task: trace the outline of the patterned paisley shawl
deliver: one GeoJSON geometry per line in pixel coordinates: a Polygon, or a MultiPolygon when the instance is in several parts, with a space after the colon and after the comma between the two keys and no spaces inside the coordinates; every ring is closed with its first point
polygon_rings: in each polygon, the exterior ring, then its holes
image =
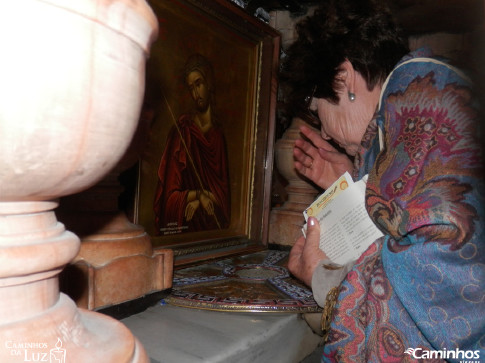
{"type": "MultiPolygon", "coordinates": [[[[485,239],[484,230],[485,212],[483,156],[480,147],[477,104],[473,100],[469,83],[461,72],[437,60],[412,54],[402,60],[386,82],[375,124],[370,127],[363,141],[364,148],[360,175],[370,172],[366,195],[366,206],[369,214],[385,235],[374,243],[359,259],[342,284],[328,340],[324,350],[323,361],[354,362],[397,362],[416,361],[410,353],[415,349],[422,358],[425,351],[480,350],[481,359],[485,360],[485,239]],[[375,152],[378,141],[376,124],[383,129],[384,144],[380,153],[375,152]]],[[[462,353],[443,356],[450,361],[464,360],[462,353]]],[[[431,361],[442,361],[436,354],[431,361]]]]}

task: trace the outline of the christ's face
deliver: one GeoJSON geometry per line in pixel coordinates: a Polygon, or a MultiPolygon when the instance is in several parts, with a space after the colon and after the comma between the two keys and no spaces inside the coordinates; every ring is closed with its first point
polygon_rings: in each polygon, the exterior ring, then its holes
{"type": "Polygon", "coordinates": [[[205,79],[201,73],[197,71],[193,71],[188,74],[187,79],[187,84],[192,97],[195,103],[197,110],[202,112],[208,109],[210,101],[210,95],[207,83],[205,79]]]}

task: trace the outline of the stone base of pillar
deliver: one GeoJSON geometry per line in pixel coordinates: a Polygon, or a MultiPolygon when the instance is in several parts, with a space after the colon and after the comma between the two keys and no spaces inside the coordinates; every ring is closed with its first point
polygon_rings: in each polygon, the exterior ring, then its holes
{"type": "Polygon", "coordinates": [[[120,213],[95,234],[82,236],[80,252],[61,274],[61,290],[68,294],[76,303],[80,307],[92,310],[96,310],[139,298],[152,293],[170,288],[172,284],[173,258],[173,251],[168,249],[153,249],[149,237],[141,226],[130,223],[122,212],[120,213]]]}
{"type": "Polygon", "coordinates": [[[269,244],[273,244],[283,246],[293,246],[295,242],[302,234],[301,229],[305,221],[302,212],[276,208],[271,211],[270,220],[270,225],[269,244]]]}
{"type": "Polygon", "coordinates": [[[0,258],[0,362],[14,363],[39,361],[78,362],[148,363],[149,359],[144,349],[128,329],[118,321],[105,315],[77,308],[73,300],[59,291],[59,274],[62,269],[76,254],[79,249],[79,238],[65,229],[63,224],[58,222],[54,212],[57,202],[51,201],[37,202],[0,202],[0,245],[3,249],[0,258]]]}
{"type": "Polygon", "coordinates": [[[122,323],[105,315],[77,308],[73,301],[61,293],[56,304],[51,307],[42,314],[23,320],[0,326],[0,340],[2,344],[0,350],[0,361],[2,362],[55,361],[62,362],[149,363],[149,358],[145,350],[138,340],[122,323]]]}

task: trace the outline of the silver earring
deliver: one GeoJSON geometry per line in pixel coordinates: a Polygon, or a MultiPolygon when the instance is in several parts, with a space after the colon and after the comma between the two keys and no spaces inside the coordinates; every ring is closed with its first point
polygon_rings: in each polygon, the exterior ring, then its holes
{"type": "Polygon", "coordinates": [[[356,95],[354,93],[348,92],[348,97],[351,102],[354,102],[356,98],[356,95]]]}

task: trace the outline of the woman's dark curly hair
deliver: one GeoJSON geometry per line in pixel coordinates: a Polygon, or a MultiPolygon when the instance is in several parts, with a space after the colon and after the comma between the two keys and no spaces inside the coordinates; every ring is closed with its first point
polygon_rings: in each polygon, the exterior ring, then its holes
{"type": "Polygon", "coordinates": [[[405,37],[401,36],[398,28],[394,21],[390,11],[385,5],[383,0],[324,0],[312,15],[305,18],[296,26],[297,38],[288,48],[282,62],[280,80],[285,102],[292,108],[294,113],[298,113],[298,106],[302,104],[305,98],[312,95],[319,98],[324,98],[333,103],[339,103],[337,91],[341,86],[336,78],[340,66],[345,60],[349,60],[353,66],[365,79],[370,91],[379,83],[384,81],[398,61],[409,51],[405,37]]]}

